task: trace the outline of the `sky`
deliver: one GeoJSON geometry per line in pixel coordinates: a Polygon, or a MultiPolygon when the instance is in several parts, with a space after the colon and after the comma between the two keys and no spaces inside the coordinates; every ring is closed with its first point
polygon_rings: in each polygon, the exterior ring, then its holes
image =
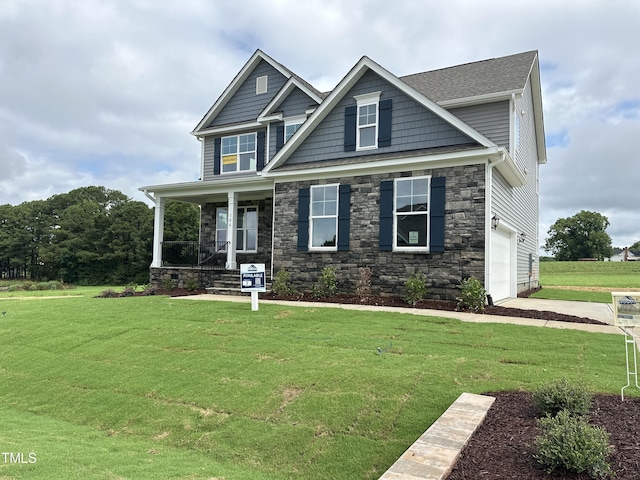
{"type": "Polygon", "coordinates": [[[551,224],[586,209],[607,216],[613,246],[624,247],[640,240],[640,154],[636,146],[640,131],[640,61],[637,52],[640,41],[640,1],[610,0],[304,0],[3,0],[0,10],[0,204],[18,205],[94,184],[117,190],[136,200],[152,203],[138,190],[139,186],[197,180],[200,174],[200,144],[190,133],[258,47],[323,92],[331,90],[364,54],[398,76],[533,50],[539,51],[548,163],[540,166],[540,244],[544,243],[551,224]]]}

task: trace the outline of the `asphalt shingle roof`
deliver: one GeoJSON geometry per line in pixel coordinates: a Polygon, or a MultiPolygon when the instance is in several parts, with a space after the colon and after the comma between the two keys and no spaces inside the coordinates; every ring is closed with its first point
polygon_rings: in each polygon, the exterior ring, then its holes
{"type": "Polygon", "coordinates": [[[435,102],[466,98],[489,94],[523,89],[525,85],[538,51],[530,51],[513,55],[481,61],[420,73],[399,77],[403,81],[435,102]]]}

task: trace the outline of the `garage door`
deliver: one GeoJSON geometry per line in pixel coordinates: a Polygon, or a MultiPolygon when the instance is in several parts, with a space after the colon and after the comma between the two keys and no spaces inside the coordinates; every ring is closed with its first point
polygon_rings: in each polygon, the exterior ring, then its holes
{"type": "Polygon", "coordinates": [[[491,230],[491,272],[489,293],[491,294],[494,302],[511,296],[512,276],[512,232],[499,229],[491,230]]]}

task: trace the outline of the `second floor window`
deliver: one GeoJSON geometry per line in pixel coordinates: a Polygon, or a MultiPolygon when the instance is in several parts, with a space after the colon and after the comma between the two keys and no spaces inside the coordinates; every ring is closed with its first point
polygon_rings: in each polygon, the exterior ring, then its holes
{"type": "Polygon", "coordinates": [[[222,172],[226,173],[242,171],[256,171],[256,136],[254,132],[250,134],[246,134],[228,137],[223,137],[221,141],[221,148],[222,172]]]}

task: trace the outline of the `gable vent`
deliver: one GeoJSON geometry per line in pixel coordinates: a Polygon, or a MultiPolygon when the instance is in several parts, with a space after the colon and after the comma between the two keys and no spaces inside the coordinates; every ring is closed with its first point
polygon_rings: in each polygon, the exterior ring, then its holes
{"type": "Polygon", "coordinates": [[[263,76],[257,77],[256,82],[256,93],[257,95],[267,93],[267,84],[268,76],[264,75],[266,76],[263,76]]]}

